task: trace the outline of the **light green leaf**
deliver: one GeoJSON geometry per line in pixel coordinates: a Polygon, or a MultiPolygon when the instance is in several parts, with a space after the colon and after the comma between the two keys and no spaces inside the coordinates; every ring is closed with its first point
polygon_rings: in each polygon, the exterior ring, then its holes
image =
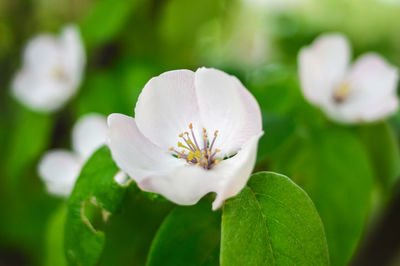
{"type": "Polygon", "coordinates": [[[8,151],[3,161],[5,165],[6,173],[12,180],[14,182],[19,182],[17,176],[21,175],[28,164],[33,162],[37,157],[46,147],[50,134],[52,123],[51,116],[44,114],[35,113],[25,108],[20,108],[13,120],[11,127],[8,145],[8,151]]]}
{"type": "Polygon", "coordinates": [[[47,228],[46,237],[46,253],[44,265],[47,266],[53,266],[55,265],[60,266],[64,266],[68,264],[65,257],[64,248],[64,231],[65,221],[67,213],[67,206],[63,203],[57,211],[50,217],[47,228]]]}
{"type": "Polygon", "coordinates": [[[373,175],[366,152],[361,142],[349,130],[332,127],[315,131],[281,156],[276,158],[274,170],[282,172],[288,175],[308,193],[316,206],[324,225],[329,248],[332,265],[346,265],[349,261],[357,246],[363,233],[369,214],[371,203],[373,175]]]}
{"type": "Polygon", "coordinates": [[[65,229],[65,251],[69,263],[75,265],[96,265],[104,245],[105,237],[104,232],[101,230],[111,214],[118,210],[123,200],[125,192],[125,188],[120,186],[114,180],[114,176],[119,171],[111,157],[110,150],[106,147],[102,147],[90,158],[83,168],[68,202],[68,211],[65,229]]]}
{"type": "Polygon", "coordinates": [[[400,174],[400,157],[398,143],[394,133],[390,127],[386,122],[365,125],[360,128],[359,133],[364,144],[367,149],[368,154],[372,164],[375,176],[385,196],[389,196],[393,185],[399,176],[400,174]]]}
{"type": "Polygon", "coordinates": [[[328,250],[322,223],[312,202],[304,191],[285,176],[270,172],[261,172],[252,175],[247,185],[239,195],[227,201],[223,208],[220,262],[222,266],[254,265],[329,265],[328,250]]]}
{"type": "Polygon", "coordinates": [[[83,38],[86,45],[90,47],[103,44],[116,36],[120,31],[129,18],[134,8],[141,0],[118,1],[110,0],[98,0],[95,5],[90,11],[88,15],[81,24],[81,29],[83,38]]]}
{"type": "Polygon", "coordinates": [[[302,99],[298,86],[296,69],[280,64],[269,64],[258,68],[250,73],[249,74],[245,83],[245,86],[251,91],[258,101],[263,112],[267,112],[279,114],[286,114],[290,112],[290,109],[302,99]]]}
{"type": "Polygon", "coordinates": [[[150,266],[156,266],[160,265],[167,266],[176,266],[218,265],[218,257],[220,237],[220,212],[212,212],[210,202],[203,201],[194,206],[188,207],[177,207],[165,220],[159,230],[152,244],[147,265],[150,266]]]}

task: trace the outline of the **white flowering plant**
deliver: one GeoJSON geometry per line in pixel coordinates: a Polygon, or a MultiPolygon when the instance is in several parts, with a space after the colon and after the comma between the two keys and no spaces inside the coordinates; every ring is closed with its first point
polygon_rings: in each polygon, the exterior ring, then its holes
{"type": "Polygon", "coordinates": [[[398,34],[400,4],[394,1],[350,0],[326,1],[309,0],[289,1],[212,0],[128,1],[31,1],[29,5],[16,0],[11,4],[0,4],[0,65],[2,69],[0,101],[0,265],[223,265],[397,265],[400,239],[399,193],[400,159],[399,145],[400,115],[398,108],[398,73],[400,48],[398,34]]]}

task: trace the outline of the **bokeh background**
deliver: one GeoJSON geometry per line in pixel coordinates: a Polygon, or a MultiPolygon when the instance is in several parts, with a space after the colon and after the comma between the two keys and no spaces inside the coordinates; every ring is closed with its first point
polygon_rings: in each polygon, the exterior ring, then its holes
{"type": "MultiPolygon", "coordinates": [[[[289,175],[310,194],[324,222],[330,248],[332,265],[400,265],[400,202],[397,178],[400,167],[398,140],[400,133],[400,113],[372,125],[350,126],[338,125],[326,119],[321,111],[307,103],[301,94],[297,71],[297,56],[300,48],[311,43],[320,33],[341,32],[352,42],[354,58],[367,51],[374,51],[382,55],[393,65],[400,66],[400,0],[199,0],[0,0],[0,265],[62,265],[62,247],[56,246],[62,236],[60,223],[65,215],[65,200],[48,195],[37,173],[37,164],[44,152],[53,148],[70,148],[70,133],[73,125],[82,114],[94,112],[106,115],[116,112],[132,115],[137,98],[144,85],[150,78],[168,70],[184,68],[194,70],[202,66],[218,68],[237,76],[256,97],[262,109],[265,134],[260,144],[257,170],[272,170],[289,175]],[[87,64],[83,81],[78,94],[61,110],[53,114],[40,114],[21,105],[10,95],[10,81],[20,66],[24,44],[41,31],[57,34],[66,23],[76,23],[80,28],[87,55],[87,64]]],[[[139,198],[128,192],[122,210],[112,218],[106,229],[107,243],[100,261],[100,265],[143,265],[154,234],[173,204],[159,199],[155,204],[150,197],[139,198]]]]}

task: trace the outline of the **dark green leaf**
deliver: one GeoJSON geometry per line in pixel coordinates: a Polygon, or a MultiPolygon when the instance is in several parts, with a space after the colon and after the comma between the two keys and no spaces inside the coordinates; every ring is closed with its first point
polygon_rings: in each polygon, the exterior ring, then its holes
{"type": "Polygon", "coordinates": [[[157,231],[165,218],[170,212],[175,205],[163,198],[150,198],[148,193],[138,193],[139,188],[132,183],[127,190],[125,198],[120,211],[110,217],[109,222],[105,231],[107,238],[101,257],[99,265],[105,266],[114,265],[145,265],[150,247],[153,239],[157,231]]]}
{"type": "Polygon", "coordinates": [[[400,172],[400,159],[398,143],[394,133],[388,124],[384,122],[369,125],[365,125],[360,128],[360,134],[372,163],[375,176],[384,193],[387,197],[390,193],[393,185],[399,176],[400,172]]]}
{"type": "Polygon", "coordinates": [[[218,265],[218,257],[220,237],[220,212],[212,212],[210,202],[203,201],[196,205],[189,207],[177,207],[165,220],[158,232],[152,244],[147,265],[150,266],[166,265],[178,266],[218,265]]]}
{"type": "Polygon", "coordinates": [[[370,209],[372,190],[372,172],[366,152],[360,141],[349,130],[337,128],[330,128],[314,132],[295,146],[276,159],[274,170],[282,172],[290,176],[308,193],[315,204],[324,224],[332,265],[346,265],[349,261],[362,236],[370,209]]]}
{"type": "Polygon", "coordinates": [[[263,112],[263,127],[265,131],[265,137],[261,138],[259,143],[258,154],[258,159],[261,159],[271,154],[278,149],[288,141],[295,131],[295,125],[294,121],[290,116],[279,115],[263,112]]]}
{"type": "Polygon", "coordinates": [[[227,201],[223,207],[221,249],[220,261],[222,266],[255,265],[329,265],[328,250],[322,223],[312,202],[304,191],[285,176],[270,172],[261,172],[252,175],[248,184],[238,196],[227,201]]]}
{"type": "Polygon", "coordinates": [[[65,229],[65,250],[69,264],[92,265],[96,264],[98,260],[104,245],[105,237],[104,233],[99,229],[107,222],[109,215],[118,210],[124,197],[125,192],[125,188],[120,186],[114,180],[114,176],[119,171],[111,157],[110,150],[106,147],[102,147],[90,158],[83,168],[68,202],[68,211],[65,229]]]}

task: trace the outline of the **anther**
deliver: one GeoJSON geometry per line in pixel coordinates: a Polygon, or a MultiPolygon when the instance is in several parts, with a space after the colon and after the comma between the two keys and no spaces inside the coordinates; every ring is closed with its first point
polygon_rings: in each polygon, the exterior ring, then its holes
{"type": "Polygon", "coordinates": [[[192,123],[190,123],[189,126],[190,129],[194,128],[193,127],[192,123]]]}
{"type": "Polygon", "coordinates": [[[217,129],[214,133],[215,138],[217,136],[219,131],[217,129]]]}
{"type": "Polygon", "coordinates": [[[183,137],[183,133],[180,133],[179,136],[180,137],[182,138],[183,137]]]}
{"type": "Polygon", "coordinates": [[[174,147],[171,147],[170,146],[169,151],[174,151],[174,147]]]}

